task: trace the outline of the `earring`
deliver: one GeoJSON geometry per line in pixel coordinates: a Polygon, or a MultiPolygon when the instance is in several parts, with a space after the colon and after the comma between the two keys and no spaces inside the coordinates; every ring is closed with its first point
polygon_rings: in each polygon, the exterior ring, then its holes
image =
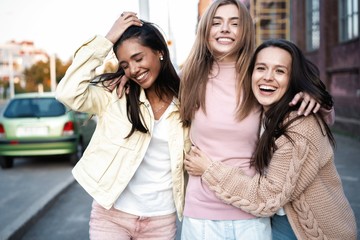
{"type": "Polygon", "coordinates": [[[160,55],[160,61],[163,61],[163,57],[164,56],[160,55]]]}

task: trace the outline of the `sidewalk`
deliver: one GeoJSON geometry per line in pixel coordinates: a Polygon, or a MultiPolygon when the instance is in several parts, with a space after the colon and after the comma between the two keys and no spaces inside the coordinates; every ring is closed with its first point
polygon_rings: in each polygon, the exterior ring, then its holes
{"type": "Polygon", "coordinates": [[[20,239],[23,234],[40,215],[49,208],[55,199],[68,187],[75,181],[71,174],[71,166],[63,163],[54,163],[49,166],[42,163],[33,162],[17,166],[13,169],[4,171],[0,168],[0,190],[1,194],[0,201],[0,240],[20,239]]]}
{"type": "MultiPolygon", "coordinates": [[[[61,165],[60,169],[50,169],[52,178],[45,182],[38,174],[34,174],[37,170],[35,166],[30,169],[13,169],[20,172],[16,174],[32,176],[29,181],[23,182],[13,182],[10,186],[17,192],[11,193],[16,196],[1,196],[0,201],[0,240],[20,239],[22,235],[40,215],[50,207],[52,202],[68,187],[74,182],[73,178],[70,171],[71,167],[61,165]]],[[[360,155],[360,141],[339,134],[335,134],[335,138],[337,142],[337,147],[335,150],[335,162],[340,175],[342,179],[345,192],[353,208],[357,220],[358,234],[360,231],[360,194],[358,194],[359,189],[360,155]]],[[[0,192],[5,193],[9,191],[2,189],[5,181],[13,181],[13,179],[4,179],[9,172],[0,170],[0,192]]]]}

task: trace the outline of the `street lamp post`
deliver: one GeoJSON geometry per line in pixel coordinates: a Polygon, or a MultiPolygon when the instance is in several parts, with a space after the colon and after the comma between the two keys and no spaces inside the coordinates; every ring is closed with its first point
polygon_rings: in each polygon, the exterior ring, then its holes
{"type": "Polygon", "coordinates": [[[148,21],[149,21],[149,1],[147,0],[139,0],[139,10],[141,19],[148,21]]]}
{"type": "Polygon", "coordinates": [[[8,61],[9,67],[9,86],[10,94],[10,98],[13,98],[15,94],[14,81],[14,76],[13,59],[13,55],[11,51],[12,50],[9,50],[9,54],[8,58],[9,62],[8,61]]]}
{"type": "Polygon", "coordinates": [[[51,92],[55,92],[56,86],[56,61],[55,54],[51,54],[50,57],[50,78],[51,92]]]}

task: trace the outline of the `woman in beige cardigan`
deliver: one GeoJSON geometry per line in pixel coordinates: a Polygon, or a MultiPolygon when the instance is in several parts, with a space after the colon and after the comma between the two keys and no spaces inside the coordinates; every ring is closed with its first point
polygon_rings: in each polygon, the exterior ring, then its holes
{"type": "Polygon", "coordinates": [[[331,132],[320,113],[307,116],[297,116],[295,108],[287,105],[296,92],[307,92],[320,101],[324,107],[333,108],[333,101],[331,95],[326,91],[325,86],[320,79],[317,67],[305,58],[300,50],[292,43],[285,40],[268,40],[258,47],[251,62],[247,87],[252,89],[251,94],[245,97],[243,101],[253,101],[257,100],[263,109],[262,126],[259,131],[261,135],[252,162],[259,173],[249,178],[242,170],[217,162],[212,162],[200,149],[193,147],[192,152],[186,156],[185,167],[189,174],[196,175],[201,175],[202,179],[218,197],[227,203],[260,217],[267,216],[272,216],[272,234],[274,239],[356,239],[357,234],[355,218],[352,210],[343,190],[341,181],[335,166],[333,147],[335,143],[331,132]]]}

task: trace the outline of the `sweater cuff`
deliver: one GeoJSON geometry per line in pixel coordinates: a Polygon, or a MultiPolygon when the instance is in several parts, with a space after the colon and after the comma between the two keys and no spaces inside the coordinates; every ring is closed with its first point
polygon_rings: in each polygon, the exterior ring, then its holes
{"type": "Polygon", "coordinates": [[[206,169],[202,176],[202,180],[209,186],[215,186],[224,181],[224,177],[226,180],[226,175],[227,175],[229,171],[227,166],[217,161],[213,161],[211,165],[206,169]]]}

